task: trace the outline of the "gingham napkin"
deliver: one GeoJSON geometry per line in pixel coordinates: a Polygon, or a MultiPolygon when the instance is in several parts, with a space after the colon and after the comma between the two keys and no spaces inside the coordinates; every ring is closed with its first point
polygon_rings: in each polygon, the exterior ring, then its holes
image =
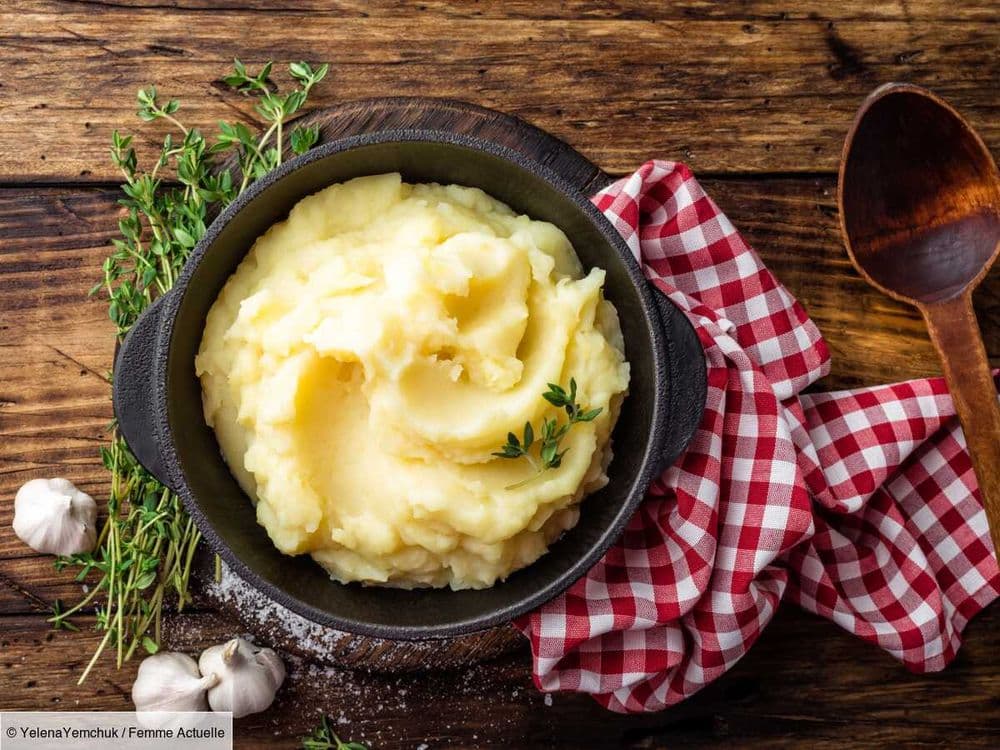
{"type": "Polygon", "coordinates": [[[655,161],[606,189],[592,199],[621,233],[652,283],[693,321],[706,352],[709,394],[702,423],[685,455],[650,486],[648,496],[619,541],[593,569],[564,594],[516,623],[530,639],[536,685],[544,691],[569,690],[588,692],[614,711],[651,711],[681,701],[724,673],[746,653],[785,599],[833,620],[850,632],[879,645],[916,672],[940,670],[954,657],[966,622],[1000,593],[1000,576],[969,457],[944,382],[933,379],[830,393],[799,394],[829,370],[829,355],[823,339],[800,305],[764,266],[683,164],[655,161]]]}

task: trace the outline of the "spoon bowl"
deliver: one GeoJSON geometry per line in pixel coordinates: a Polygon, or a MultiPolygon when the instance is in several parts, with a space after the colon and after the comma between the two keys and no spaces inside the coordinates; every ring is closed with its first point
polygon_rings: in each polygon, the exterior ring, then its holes
{"type": "Polygon", "coordinates": [[[948,103],[923,88],[906,84],[888,84],[875,90],[863,103],[846,138],[838,188],[841,226],[848,252],[856,268],[874,286],[895,299],[916,306],[923,315],[938,353],[968,444],[996,550],[1000,548],[1000,408],[985,349],[972,306],[972,292],[1000,253],[1000,177],[989,150],[968,123],[948,103]]]}
{"type": "Polygon", "coordinates": [[[875,91],[862,106],[846,144],[840,179],[841,216],[848,249],[856,266],[883,292],[910,304],[930,304],[958,296],[982,279],[1000,249],[1000,183],[992,156],[978,136],[953,108],[929,92],[906,84],[890,84],[875,91]]]}

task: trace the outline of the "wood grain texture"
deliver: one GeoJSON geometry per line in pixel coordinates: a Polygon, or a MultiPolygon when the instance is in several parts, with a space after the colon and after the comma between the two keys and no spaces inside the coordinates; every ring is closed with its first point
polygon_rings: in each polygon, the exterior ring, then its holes
{"type": "MultiPolygon", "coordinates": [[[[549,703],[532,687],[526,659],[520,653],[466,670],[387,676],[329,668],[284,654],[290,675],[273,710],[237,722],[238,748],[296,747],[294,739],[312,728],[322,710],[332,716],[339,731],[381,750],[410,750],[423,741],[433,748],[549,748],[652,750],[671,747],[812,748],[945,746],[951,748],[991,748],[1000,743],[1000,730],[995,721],[1000,685],[994,657],[1000,646],[1000,611],[993,607],[973,622],[959,659],[946,673],[912,676],[880,650],[844,636],[835,625],[791,609],[781,612],[751,652],[725,677],[680,706],[659,714],[626,717],[601,711],[583,694],[558,694],[549,703]]],[[[83,688],[75,687],[75,676],[98,639],[93,632],[49,634],[36,617],[11,616],[0,619],[0,681],[5,709],[126,709],[136,664],[128,664],[119,672],[103,666],[83,688]]],[[[230,637],[239,625],[212,613],[194,613],[167,620],[170,648],[192,653],[230,637]]]]}
{"type": "Polygon", "coordinates": [[[931,86],[958,105],[991,143],[1000,141],[994,83],[1000,78],[1000,26],[974,14],[953,14],[947,21],[915,15],[831,20],[815,11],[772,20],[674,16],[660,20],[652,3],[643,12],[580,18],[548,11],[549,17],[494,18],[406,6],[360,15],[358,9],[288,16],[239,7],[206,13],[158,5],[145,8],[13,0],[0,9],[0,62],[7,73],[0,92],[7,137],[0,141],[0,181],[110,180],[116,176],[106,156],[112,129],[137,130],[141,156],[148,157],[164,133],[134,120],[135,89],[155,81],[165,95],[184,97],[183,117],[194,123],[211,123],[222,117],[254,120],[251,102],[215,83],[236,56],[256,65],[263,60],[326,59],[332,66],[330,77],[316,92],[316,106],[371,96],[426,95],[467,99],[519,115],[570,142],[611,172],[621,173],[652,156],[685,159],[697,172],[787,172],[833,170],[851,116],[864,94],[877,83],[902,79],[931,86]]]}
{"type": "Polygon", "coordinates": [[[806,0],[790,3],[779,0],[741,0],[737,2],[714,2],[710,0],[683,0],[667,3],[655,3],[648,0],[571,0],[554,3],[534,0],[427,0],[408,4],[390,0],[304,0],[278,8],[271,0],[159,0],[74,0],[68,3],[57,0],[39,5],[56,10],[71,5],[95,8],[169,8],[208,14],[223,9],[274,16],[393,17],[408,16],[428,22],[435,18],[481,18],[499,20],[525,19],[540,20],[582,20],[601,19],[624,20],[779,20],[802,19],[843,20],[934,20],[948,22],[958,20],[996,20],[995,5],[991,0],[968,0],[959,4],[949,0],[921,0],[917,5],[891,0],[869,2],[865,0],[846,0],[833,6],[826,0],[806,0]]]}
{"type": "MultiPolygon", "coordinates": [[[[56,597],[74,601],[82,589],[15,539],[10,528],[12,494],[29,477],[67,475],[98,498],[107,490],[96,452],[111,414],[106,372],[114,347],[104,303],[86,298],[116,225],[116,195],[104,184],[116,178],[106,159],[111,129],[138,131],[141,153],[149,155],[165,131],[134,119],[134,89],[151,81],[183,100],[185,118],[204,128],[220,117],[255,122],[250,102],[213,84],[235,55],[258,65],[263,59],[332,61],[331,77],[318,91],[317,107],[370,96],[419,94],[467,99],[521,115],[573,144],[609,172],[623,173],[650,156],[686,159],[705,187],[817,321],[832,350],[833,372],[818,388],[833,389],[940,373],[919,314],[871,289],[851,268],[838,236],[833,174],[850,117],[866,92],[877,83],[900,78],[928,85],[960,107],[997,154],[1000,143],[997,90],[999,34],[995,2],[939,0],[675,2],[491,0],[402,4],[387,0],[305,0],[289,10],[266,0],[12,0],[0,6],[0,116],[6,136],[0,140],[0,706],[7,708],[126,708],[135,663],[118,672],[105,660],[83,689],[73,679],[97,642],[94,632],[49,634],[42,614],[56,597]]],[[[943,674],[917,676],[829,623],[786,608],[732,672],[680,707],[653,716],[623,717],[601,711],[585,696],[557,694],[550,707],[532,685],[524,651],[466,670],[390,676],[330,669],[287,641],[291,677],[274,710],[239,723],[239,747],[290,747],[326,711],[344,734],[382,748],[563,747],[567,748],[784,747],[998,746],[1000,611],[994,605],[972,623],[957,661],[943,674]]],[[[170,646],[194,652],[246,627],[201,599],[196,608],[169,619],[170,646]]],[[[1000,366],[1000,273],[994,272],[977,292],[975,304],[992,364],[1000,366]]]]}

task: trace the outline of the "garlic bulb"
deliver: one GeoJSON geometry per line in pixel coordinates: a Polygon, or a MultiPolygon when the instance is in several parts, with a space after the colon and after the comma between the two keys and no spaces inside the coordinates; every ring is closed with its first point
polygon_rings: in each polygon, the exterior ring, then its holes
{"type": "Polygon", "coordinates": [[[214,711],[231,711],[236,718],[263,711],[269,707],[285,677],[285,667],[273,650],[265,648],[261,650],[242,638],[235,638],[225,644],[205,649],[199,660],[199,667],[203,675],[213,675],[218,678],[217,684],[208,690],[208,703],[214,711]]]}
{"type": "Polygon", "coordinates": [[[132,699],[138,711],[203,711],[207,709],[206,691],[217,683],[215,675],[200,676],[197,664],[193,658],[183,653],[163,652],[147,657],[140,665],[132,690],[132,699]]]}
{"type": "Polygon", "coordinates": [[[67,555],[92,551],[96,543],[96,504],[93,498],[77,489],[70,481],[60,478],[31,480],[20,488],[15,497],[13,528],[16,535],[36,552],[67,555]]]}

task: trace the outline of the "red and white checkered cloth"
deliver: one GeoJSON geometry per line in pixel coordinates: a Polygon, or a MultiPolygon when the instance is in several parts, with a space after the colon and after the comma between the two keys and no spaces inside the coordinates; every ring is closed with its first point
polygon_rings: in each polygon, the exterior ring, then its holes
{"type": "Polygon", "coordinates": [[[832,393],[798,394],[829,371],[829,354],[821,335],[796,300],[776,280],[682,164],[655,161],[605,189],[592,199],[621,233],[652,283],[693,321],[706,352],[709,394],[702,423],[685,455],[650,486],[648,496],[618,542],[594,568],[564,594],[516,623],[531,640],[536,685],[544,691],[569,690],[591,693],[603,705],[615,711],[651,711],[681,701],[724,673],[746,653],[785,599],[835,621],[850,632],[879,645],[916,672],[940,670],[954,657],[966,622],[1000,593],[1000,576],[970,461],[944,382],[932,379],[832,393]]]}

